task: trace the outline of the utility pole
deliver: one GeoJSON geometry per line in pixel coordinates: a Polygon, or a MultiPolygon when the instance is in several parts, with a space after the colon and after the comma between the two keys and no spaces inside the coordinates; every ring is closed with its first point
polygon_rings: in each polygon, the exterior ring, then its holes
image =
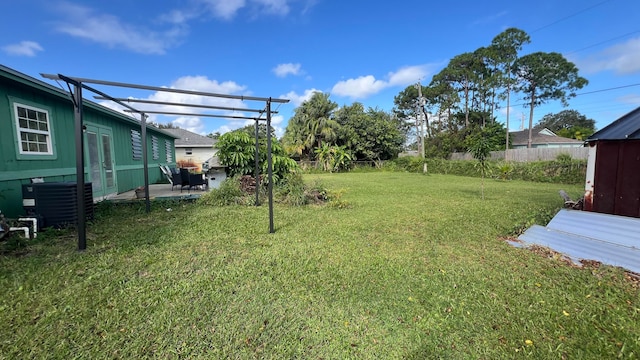
{"type": "Polygon", "coordinates": [[[423,160],[423,173],[427,173],[427,165],[425,160],[424,137],[425,132],[424,127],[426,120],[426,115],[424,111],[425,100],[422,94],[421,84],[419,80],[415,86],[417,87],[418,91],[417,107],[416,116],[417,125],[420,125],[418,132],[420,137],[419,148],[420,155],[423,160]],[[423,120],[423,116],[425,117],[423,120]]]}

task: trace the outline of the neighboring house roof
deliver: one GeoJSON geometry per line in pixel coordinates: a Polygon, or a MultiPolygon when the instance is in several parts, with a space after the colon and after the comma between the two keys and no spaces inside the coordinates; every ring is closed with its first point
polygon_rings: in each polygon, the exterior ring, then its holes
{"type": "Polygon", "coordinates": [[[640,139],[640,106],[634,110],[621,117],[602,129],[590,136],[586,141],[608,140],[640,139]]]}
{"type": "MultiPolygon", "coordinates": [[[[53,95],[63,98],[71,103],[71,100],[68,92],[53,86],[45,82],[22,73],[6,66],[0,65],[0,76],[46,92],[53,95]]],[[[111,109],[107,107],[83,98],[83,106],[85,106],[100,112],[108,114],[112,117],[124,122],[133,123],[140,126],[140,121],[132,117],[111,109]]],[[[175,138],[173,134],[167,132],[161,129],[153,128],[153,130],[175,138]]],[[[147,127],[150,129],[153,127],[147,127]]]]}
{"type": "Polygon", "coordinates": [[[177,138],[175,141],[175,148],[194,147],[204,147],[211,148],[217,141],[213,139],[184,129],[178,128],[176,129],[166,129],[164,130],[172,134],[177,138]]]}
{"type": "MultiPolygon", "coordinates": [[[[561,143],[566,144],[580,144],[584,141],[568,138],[558,136],[547,128],[541,130],[533,129],[532,134],[532,144],[557,144],[561,143]]],[[[529,129],[520,131],[510,132],[511,142],[512,146],[524,145],[528,145],[529,129]]]]}

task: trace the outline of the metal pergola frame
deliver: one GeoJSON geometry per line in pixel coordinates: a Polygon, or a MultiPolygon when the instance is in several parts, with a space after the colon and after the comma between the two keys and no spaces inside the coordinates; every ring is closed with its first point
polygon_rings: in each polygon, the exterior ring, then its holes
{"type": "Polygon", "coordinates": [[[274,234],[273,207],[273,176],[271,126],[271,115],[278,112],[271,110],[271,103],[288,103],[289,99],[276,99],[272,98],[212,93],[198,91],[143,85],[66,76],[61,74],[41,74],[41,76],[48,79],[65,81],[69,90],[74,108],[76,155],[76,176],[77,180],[76,197],[78,216],[78,250],[86,250],[86,212],[84,196],[84,185],[85,179],[84,172],[83,105],[82,88],[99,95],[97,99],[112,101],[124,107],[126,112],[140,114],[140,120],[143,155],[143,165],[146,212],[150,211],[147,149],[146,131],[147,127],[146,119],[148,114],[157,114],[223,118],[235,120],[255,120],[255,139],[256,143],[255,156],[256,206],[259,206],[259,141],[259,121],[266,121],[267,133],[267,157],[268,179],[269,215],[269,232],[274,234]],[[195,104],[165,102],[139,99],[119,98],[112,97],[103,92],[89,86],[85,83],[117,87],[194,95],[218,98],[234,99],[244,101],[261,101],[266,103],[264,109],[247,109],[195,104]],[[127,102],[194,108],[201,108],[209,110],[222,110],[259,113],[257,117],[230,115],[141,110],[130,106],[127,102]],[[262,114],[266,114],[266,118],[262,118],[262,114]],[[73,91],[70,85],[74,85],[73,91]]]}

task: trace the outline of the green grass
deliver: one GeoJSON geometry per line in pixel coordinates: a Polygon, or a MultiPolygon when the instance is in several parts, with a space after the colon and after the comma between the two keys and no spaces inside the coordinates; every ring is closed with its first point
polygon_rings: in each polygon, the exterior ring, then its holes
{"type": "Polygon", "coordinates": [[[6,253],[0,259],[0,358],[106,358],[361,359],[411,358],[492,359],[504,358],[571,359],[639,358],[640,354],[640,293],[617,267],[577,268],[526,250],[513,248],[500,239],[527,224],[549,218],[562,203],[557,190],[564,189],[577,198],[581,186],[486,180],[484,202],[480,196],[480,179],[450,176],[384,172],[352,174],[308,175],[306,179],[320,179],[329,188],[343,192],[340,200],[350,207],[275,207],[276,234],[268,234],[268,207],[218,207],[176,203],[155,204],[151,214],[132,206],[104,207],[88,230],[88,250],[78,253],[73,233],[50,231],[20,254],[6,253]]]}

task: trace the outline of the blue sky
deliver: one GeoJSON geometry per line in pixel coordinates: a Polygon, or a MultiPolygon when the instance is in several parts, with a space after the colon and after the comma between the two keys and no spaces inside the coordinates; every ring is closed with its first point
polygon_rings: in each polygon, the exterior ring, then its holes
{"type": "MultiPolygon", "coordinates": [[[[68,76],[241,95],[291,99],[290,103],[279,106],[274,122],[280,136],[295,108],[315,91],[330,92],[332,101],[348,106],[355,101],[385,110],[393,108],[393,97],[407,86],[420,80],[425,84],[456,55],[489,45],[493,37],[509,27],[518,27],[530,35],[533,41],[524,48],[522,54],[538,51],[559,52],[575,63],[589,83],[570,103],[569,109],[575,109],[595,120],[599,129],[640,105],[640,0],[541,0],[534,2],[500,0],[441,2],[417,0],[384,1],[290,0],[135,0],[86,1],[22,0],[5,3],[0,19],[0,63],[41,80],[40,73],[60,73],[68,76]]],[[[175,102],[183,101],[240,108],[262,108],[265,104],[224,99],[218,100],[94,85],[114,97],[133,97],[175,102]]],[[[223,132],[246,125],[243,121],[207,118],[152,116],[154,122],[170,122],[198,133],[223,132]]],[[[522,117],[527,111],[515,96],[511,112],[511,130],[519,130],[522,117]]],[[[535,121],[548,113],[563,110],[558,101],[535,109],[535,121]]],[[[503,108],[498,114],[498,121],[505,122],[503,108]]]]}

